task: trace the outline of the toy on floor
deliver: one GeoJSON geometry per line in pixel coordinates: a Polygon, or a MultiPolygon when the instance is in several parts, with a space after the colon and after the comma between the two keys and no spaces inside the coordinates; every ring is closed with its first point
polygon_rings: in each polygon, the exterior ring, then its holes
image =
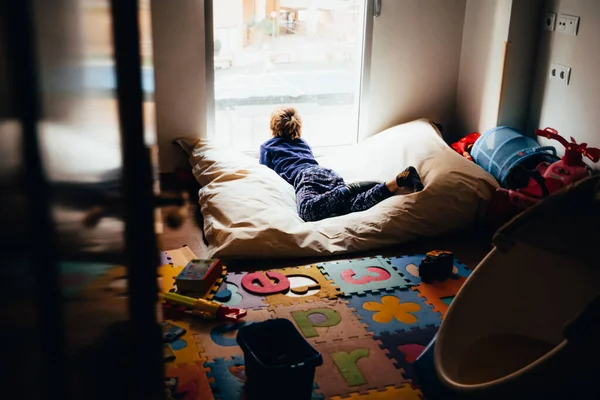
{"type": "Polygon", "coordinates": [[[423,282],[428,283],[436,280],[443,281],[452,275],[454,259],[452,252],[441,250],[435,250],[426,253],[426,257],[423,258],[419,266],[419,276],[423,282]]]}
{"type": "Polygon", "coordinates": [[[546,128],[542,130],[536,130],[536,135],[559,141],[565,148],[564,156],[560,160],[553,163],[542,162],[532,171],[523,172],[529,175],[528,182],[526,187],[513,190],[504,188],[498,188],[490,205],[490,213],[495,214],[505,215],[507,219],[528,208],[535,204],[540,200],[571,184],[589,176],[589,169],[583,160],[584,156],[595,162],[600,161],[600,148],[587,147],[586,143],[578,144],[572,136],[570,143],[565,139],[553,128],[546,128]]]}
{"type": "Polygon", "coordinates": [[[241,327],[236,338],[243,352],[246,365],[246,399],[279,399],[308,400],[312,397],[315,368],[323,363],[322,355],[309,344],[288,319],[277,318],[241,327]]]}
{"type": "Polygon", "coordinates": [[[218,279],[223,275],[223,265],[219,259],[192,259],[177,276],[175,280],[178,292],[185,294],[194,294],[205,298],[205,294],[209,292],[218,279]]]}
{"type": "Polygon", "coordinates": [[[247,311],[243,309],[224,306],[221,304],[211,301],[193,298],[170,292],[160,294],[161,298],[167,303],[185,307],[190,309],[191,313],[199,316],[203,318],[214,319],[226,321],[237,321],[247,315],[247,311]]]}
{"type": "Polygon", "coordinates": [[[186,329],[170,323],[168,322],[162,322],[163,334],[163,340],[166,342],[171,342],[177,339],[186,333],[187,331],[186,329]]]}

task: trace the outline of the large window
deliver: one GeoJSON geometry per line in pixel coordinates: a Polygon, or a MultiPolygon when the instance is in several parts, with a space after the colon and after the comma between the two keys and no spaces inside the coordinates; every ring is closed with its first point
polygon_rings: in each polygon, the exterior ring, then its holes
{"type": "Polygon", "coordinates": [[[258,146],[269,137],[269,118],[272,110],[281,105],[291,105],[298,109],[303,120],[303,135],[313,147],[350,144],[357,141],[364,21],[365,0],[213,0],[213,13],[212,17],[214,52],[214,131],[209,132],[209,138],[241,150],[257,150],[258,146]]]}

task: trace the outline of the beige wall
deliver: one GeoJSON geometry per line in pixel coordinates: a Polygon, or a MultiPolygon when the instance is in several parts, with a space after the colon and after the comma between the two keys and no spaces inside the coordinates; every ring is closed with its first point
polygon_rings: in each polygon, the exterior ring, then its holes
{"type": "Polygon", "coordinates": [[[428,117],[436,120],[446,126],[450,125],[454,119],[462,33],[465,10],[465,0],[382,0],[382,15],[374,20],[373,42],[370,81],[368,92],[369,104],[365,115],[360,115],[367,118],[364,133],[366,137],[397,124],[423,117],[428,117]]]}
{"type": "Polygon", "coordinates": [[[155,94],[157,139],[159,147],[159,159],[161,172],[169,172],[178,166],[185,166],[188,161],[181,150],[172,144],[173,139],[184,136],[205,136],[207,126],[205,49],[204,44],[205,31],[204,18],[204,1],[192,0],[177,0],[177,8],[171,0],[152,0],[151,5],[155,78],[155,94]]]}
{"type": "Polygon", "coordinates": [[[467,0],[462,38],[456,108],[456,121],[453,131],[458,138],[474,131],[483,132],[497,125],[499,112],[505,49],[505,45],[508,39],[512,0],[467,0]]]}
{"type": "MultiPolygon", "coordinates": [[[[573,136],[578,142],[587,142],[589,146],[600,147],[600,129],[598,129],[598,116],[600,109],[600,0],[545,0],[545,12],[565,13],[581,17],[578,36],[571,36],[555,32],[541,31],[535,81],[533,90],[531,111],[529,118],[529,129],[552,127],[558,130],[565,137],[573,136]],[[548,73],[551,63],[557,63],[571,67],[571,77],[569,86],[563,86],[560,82],[548,80],[548,73]]],[[[554,141],[550,143],[559,149],[563,146],[554,141]]],[[[541,139],[541,143],[546,143],[546,139],[541,139]]],[[[598,170],[598,164],[594,167],[598,170]]]]}
{"type": "Polygon", "coordinates": [[[531,92],[535,67],[538,41],[540,30],[544,20],[542,11],[543,7],[543,0],[513,0],[512,3],[508,38],[509,44],[504,65],[503,81],[500,99],[497,126],[510,126],[524,133],[533,134],[527,130],[527,121],[531,100],[531,92]]]}

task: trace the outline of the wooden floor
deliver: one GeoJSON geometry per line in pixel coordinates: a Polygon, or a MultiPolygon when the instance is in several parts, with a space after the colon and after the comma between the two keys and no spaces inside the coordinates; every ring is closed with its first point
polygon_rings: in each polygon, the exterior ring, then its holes
{"type": "MultiPolygon", "coordinates": [[[[348,254],[332,257],[281,259],[271,259],[235,260],[223,259],[224,264],[232,271],[248,271],[264,269],[288,267],[304,265],[331,260],[365,257],[378,255],[387,256],[411,255],[437,249],[452,251],[456,259],[465,264],[470,268],[474,268],[491,249],[491,233],[485,231],[472,229],[433,238],[425,238],[407,243],[366,252],[348,254]]],[[[200,258],[207,258],[208,254],[207,249],[199,223],[197,207],[191,205],[188,217],[179,229],[171,229],[165,223],[163,232],[159,237],[159,244],[161,251],[170,250],[187,245],[200,258]]]]}

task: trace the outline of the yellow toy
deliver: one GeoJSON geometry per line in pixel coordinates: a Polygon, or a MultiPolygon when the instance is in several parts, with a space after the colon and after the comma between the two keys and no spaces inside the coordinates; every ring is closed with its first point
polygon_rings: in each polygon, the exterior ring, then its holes
{"type": "Polygon", "coordinates": [[[161,298],[167,303],[185,307],[190,310],[192,314],[197,315],[203,318],[223,320],[236,321],[246,316],[247,315],[247,311],[243,309],[225,306],[215,302],[207,300],[193,298],[170,292],[161,293],[161,298]]]}

